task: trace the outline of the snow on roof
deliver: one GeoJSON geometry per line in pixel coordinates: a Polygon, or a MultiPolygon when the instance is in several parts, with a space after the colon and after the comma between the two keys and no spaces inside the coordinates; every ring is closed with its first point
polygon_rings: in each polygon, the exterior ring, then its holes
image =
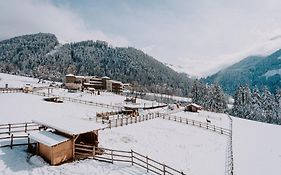
{"type": "Polygon", "coordinates": [[[73,77],[75,75],[71,74],[67,74],[66,77],[73,77]]]}
{"type": "Polygon", "coordinates": [[[86,77],[82,76],[74,76],[77,78],[81,78],[82,79],[86,77]]]}
{"type": "Polygon", "coordinates": [[[47,119],[43,119],[39,121],[37,120],[31,120],[34,122],[40,125],[42,125],[59,131],[65,133],[69,135],[76,135],[85,133],[90,132],[96,130],[102,129],[106,127],[105,125],[98,123],[97,123],[94,121],[88,121],[70,118],[55,118],[49,119],[51,118],[47,119]]]}
{"type": "Polygon", "coordinates": [[[102,79],[111,79],[109,77],[105,76],[103,76],[102,79]]]}
{"type": "Polygon", "coordinates": [[[60,135],[58,135],[48,131],[40,131],[38,132],[31,132],[29,136],[29,138],[30,138],[38,142],[48,146],[50,147],[66,141],[70,139],[69,138],[64,137],[60,135]]]}
{"type": "Polygon", "coordinates": [[[115,80],[111,80],[112,83],[121,84],[122,84],[122,82],[115,80]]]}
{"type": "Polygon", "coordinates": [[[189,104],[197,108],[201,108],[203,107],[194,103],[189,104]]]}

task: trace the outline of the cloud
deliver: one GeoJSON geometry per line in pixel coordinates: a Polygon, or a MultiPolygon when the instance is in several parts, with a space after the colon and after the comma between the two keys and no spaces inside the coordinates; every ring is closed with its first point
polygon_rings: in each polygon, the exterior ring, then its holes
{"type": "Polygon", "coordinates": [[[129,42],[126,38],[122,36],[110,35],[105,33],[101,30],[93,30],[88,27],[86,22],[77,14],[70,10],[65,7],[59,6],[54,5],[51,1],[44,0],[40,1],[26,0],[10,0],[6,1],[4,0],[0,0],[0,39],[5,39],[16,36],[21,35],[33,33],[43,32],[52,33],[56,35],[58,39],[65,42],[69,42],[87,40],[104,40],[115,46],[128,46],[129,42]]]}

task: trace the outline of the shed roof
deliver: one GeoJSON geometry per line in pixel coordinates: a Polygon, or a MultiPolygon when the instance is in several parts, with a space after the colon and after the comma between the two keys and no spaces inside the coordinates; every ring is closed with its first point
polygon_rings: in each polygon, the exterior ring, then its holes
{"type": "Polygon", "coordinates": [[[66,77],[72,77],[76,75],[71,74],[67,74],[66,77]]]}
{"type": "Polygon", "coordinates": [[[202,109],[202,106],[198,105],[194,103],[192,103],[187,106],[193,106],[199,109],[202,109]]]}
{"type": "Polygon", "coordinates": [[[66,141],[70,139],[65,137],[64,137],[48,131],[41,131],[37,132],[31,132],[29,136],[29,138],[30,138],[36,141],[45,145],[50,146],[48,147],[54,146],[61,143],[66,141]]]}
{"type": "Polygon", "coordinates": [[[76,135],[85,133],[90,132],[96,130],[102,129],[106,127],[106,125],[98,123],[97,123],[94,121],[88,121],[80,119],[66,118],[47,118],[49,119],[41,120],[32,120],[33,122],[56,130],[69,135],[76,135]]]}

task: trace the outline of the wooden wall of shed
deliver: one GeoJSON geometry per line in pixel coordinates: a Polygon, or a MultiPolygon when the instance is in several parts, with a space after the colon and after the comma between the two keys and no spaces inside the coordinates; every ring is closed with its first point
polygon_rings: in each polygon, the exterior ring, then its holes
{"type": "Polygon", "coordinates": [[[67,140],[69,141],[64,142],[52,147],[52,165],[56,165],[64,162],[68,160],[73,158],[73,141],[71,140],[67,140]]]}
{"type": "Polygon", "coordinates": [[[52,147],[47,146],[41,143],[38,144],[38,153],[42,158],[43,156],[44,160],[52,165],[57,165],[62,163],[73,158],[73,141],[71,140],[67,140],[69,141],[64,142],[52,147]]]}
{"type": "Polygon", "coordinates": [[[38,149],[38,154],[46,161],[49,163],[51,163],[52,158],[52,154],[51,147],[49,147],[41,143],[38,143],[38,147],[37,151],[38,149]]]}

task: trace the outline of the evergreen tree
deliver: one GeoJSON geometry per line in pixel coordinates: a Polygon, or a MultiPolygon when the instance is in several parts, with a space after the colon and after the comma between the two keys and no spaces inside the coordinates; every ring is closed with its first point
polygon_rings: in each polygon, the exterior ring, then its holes
{"type": "Polygon", "coordinates": [[[225,112],[227,108],[226,98],[222,89],[217,83],[214,83],[210,88],[210,92],[208,96],[208,101],[207,105],[211,111],[218,112],[225,112]]]}
{"type": "Polygon", "coordinates": [[[249,119],[258,121],[262,121],[262,108],[261,110],[262,104],[261,105],[262,101],[260,94],[260,93],[257,87],[256,86],[253,90],[252,97],[252,109],[251,113],[249,117],[249,119]]]}
{"type": "Polygon", "coordinates": [[[205,90],[204,86],[201,82],[196,79],[193,84],[191,93],[192,101],[192,102],[197,104],[203,106],[204,99],[205,95],[205,90]]]}
{"type": "Polygon", "coordinates": [[[262,101],[262,120],[268,123],[274,123],[278,120],[277,119],[276,105],[274,97],[266,87],[263,90],[261,97],[262,101]]]}
{"type": "Polygon", "coordinates": [[[231,109],[231,114],[238,117],[248,119],[252,117],[252,97],[251,92],[248,86],[242,87],[244,86],[239,86],[239,87],[234,97],[234,103],[232,111],[231,109]]]}

